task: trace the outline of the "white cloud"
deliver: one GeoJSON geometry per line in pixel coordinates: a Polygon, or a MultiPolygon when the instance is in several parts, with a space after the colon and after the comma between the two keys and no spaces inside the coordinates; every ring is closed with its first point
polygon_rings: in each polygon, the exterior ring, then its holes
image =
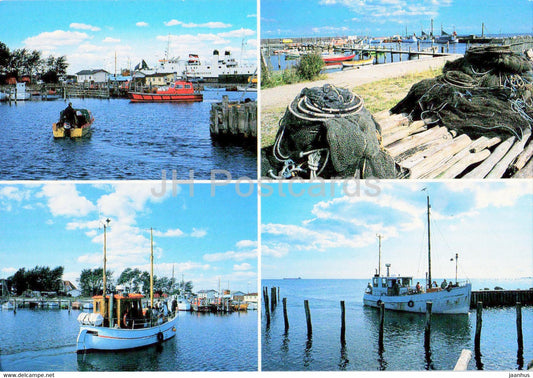
{"type": "Polygon", "coordinates": [[[490,206],[499,207],[508,207],[516,205],[517,200],[526,195],[533,195],[533,182],[529,180],[524,181],[500,182],[496,184],[491,184],[479,185],[479,183],[466,180],[458,183],[447,183],[446,185],[447,189],[453,192],[463,192],[467,191],[473,193],[474,197],[475,209],[482,209],[490,206]]]}
{"type": "MultiPolygon", "coordinates": [[[[250,18],[256,18],[257,16],[257,14],[249,14],[245,17],[250,18]]],[[[530,0],[532,1],[533,1],[533,0],[530,0]]]]}
{"type": "Polygon", "coordinates": [[[228,28],[232,26],[231,24],[227,24],[222,22],[209,22],[200,24],[192,23],[185,23],[181,21],[174,19],[171,20],[163,23],[167,26],[174,26],[179,25],[186,28],[194,28],[199,27],[210,28],[214,29],[215,28],[228,28]]]}
{"type": "Polygon", "coordinates": [[[241,261],[249,259],[257,259],[257,248],[251,249],[246,249],[242,248],[242,243],[240,251],[229,251],[220,253],[204,254],[203,257],[204,261],[212,262],[228,260],[241,261]]]}
{"type": "Polygon", "coordinates": [[[203,229],[199,229],[193,228],[193,230],[190,235],[191,237],[200,238],[201,238],[207,235],[207,231],[203,229]]]}
{"type": "Polygon", "coordinates": [[[234,30],[227,32],[218,33],[219,36],[225,38],[231,38],[233,37],[238,38],[242,38],[242,37],[255,35],[256,33],[254,30],[242,28],[240,29],[234,30]]]}
{"type": "Polygon", "coordinates": [[[252,267],[249,263],[243,263],[241,264],[236,264],[233,266],[233,270],[236,271],[247,271],[253,268],[252,267]]]}
{"type": "Polygon", "coordinates": [[[143,21],[139,21],[141,22],[137,22],[136,25],[136,26],[141,27],[145,27],[149,26],[149,24],[143,21]]]}
{"type": "Polygon", "coordinates": [[[98,31],[102,30],[98,27],[87,24],[81,23],[71,23],[70,26],[70,28],[75,29],[85,30],[94,31],[98,31]]]}
{"type": "Polygon", "coordinates": [[[45,197],[50,211],[54,216],[66,216],[77,217],[87,215],[96,210],[96,208],[94,204],[86,198],[80,195],[76,188],[75,184],[71,183],[51,183],[43,185],[41,192],[36,196],[41,197],[45,197]]]}
{"type": "Polygon", "coordinates": [[[13,186],[5,186],[0,189],[0,198],[5,199],[12,201],[20,202],[29,196],[29,192],[22,190],[17,187],[13,186]]]}
{"type": "Polygon", "coordinates": [[[57,48],[62,46],[77,45],[90,38],[86,33],[74,31],[69,31],[58,30],[51,32],[44,32],[32,37],[29,37],[23,41],[24,46],[29,49],[48,50],[54,50],[57,48]]]}
{"type": "Polygon", "coordinates": [[[186,235],[179,229],[171,229],[164,232],[158,231],[159,230],[154,230],[153,233],[154,236],[163,237],[180,237],[186,235]]]}
{"type": "Polygon", "coordinates": [[[14,274],[17,270],[16,268],[12,267],[1,268],[1,272],[9,276],[10,275],[14,274]]]}
{"type": "Polygon", "coordinates": [[[104,43],[118,43],[122,41],[119,39],[114,38],[110,37],[107,37],[101,41],[104,43]]]}
{"type": "Polygon", "coordinates": [[[237,248],[253,248],[257,247],[257,241],[249,240],[241,240],[236,243],[237,248]]]}

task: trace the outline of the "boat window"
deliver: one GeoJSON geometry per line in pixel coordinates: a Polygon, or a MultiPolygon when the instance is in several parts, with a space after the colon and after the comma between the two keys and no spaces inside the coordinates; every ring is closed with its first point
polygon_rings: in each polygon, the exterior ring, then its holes
{"type": "Polygon", "coordinates": [[[373,278],[373,287],[378,287],[379,281],[378,283],[378,278],[373,278]]]}
{"type": "Polygon", "coordinates": [[[185,85],[185,86],[186,89],[190,89],[192,87],[189,85],[185,85]]]}
{"type": "Polygon", "coordinates": [[[382,278],[382,285],[380,285],[384,288],[387,287],[387,280],[386,278],[382,278]]]}
{"type": "Polygon", "coordinates": [[[175,86],[176,89],[180,89],[184,87],[183,86],[179,84],[175,86]]]}

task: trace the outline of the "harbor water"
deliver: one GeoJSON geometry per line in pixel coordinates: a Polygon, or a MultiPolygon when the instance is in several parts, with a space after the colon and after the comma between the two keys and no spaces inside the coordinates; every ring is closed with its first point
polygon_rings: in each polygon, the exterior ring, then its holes
{"type": "Polygon", "coordinates": [[[177,324],[177,336],[158,346],[153,346],[125,352],[115,352],[76,354],[76,340],[79,329],[77,318],[80,311],[73,309],[69,315],[68,310],[38,309],[18,309],[15,315],[12,311],[0,311],[0,370],[5,371],[257,371],[257,311],[241,312],[222,315],[198,313],[180,312],[177,324]]]}
{"type": "MultiPolygon", "coordinates": [[[[471,349],[473,356],[468,366],[468,370],[505,370],[526,369],[528,362],[533,359],[533,340],[529,337],[524,337],[523,361],[517,361],[516,311],[514,307],[488,308],[483,309],[481,340],[481,357],[477,361],[474,356],[474,340],[476,324],[475,310],[466,315],[432,315],[431,330],[431,350],[426,354],[424,343],[425,314],[415,314],[386,311],[384,323],[384,346],[381,352],[378,345],[379,323],[379,310],[362,306],[362,297],[369,280],[358,279],[350,280],[329,280],[288,279],[284,280],[262,280],[263,286],[280,288],[280,298],[271,318],[270,328],[266,329],[265,314],[262,320],[262,371],[302,370],[325,371],[359,370],[366,371],[385,370],[389,371],[414,370],[452,370],[463,349],[471,349]],[[343,348],[340,343],[341,315],[340,303],[345,300],[346,314],[346,343],[343,348]],[[312,337],[308,340],[304,303],[304,299],[309,301],[312,325],[312,337]],[[287,309],[290,330],[285,335],[282,298],[287,298],[287,309]]],[[[472,280],[473,291],[498,286],[508,289],[527,289],[533,286],[533,279],[520,280],[484,281],[472,280]]],[[[522,307],[523,335],[531,335],[533,328],[533,307],[522,307]]]]}
{"type": "MultiPolygon", "coordinates": [[[[0,153],[2,160],[0,167],[0,180],[38,179],[43,180],[69,179],[86,180],[106,180],[123,179],[142,180],[149,179],[158,180],[162,178],[162,170],[166,170],[167,178],[171,178],[172,170],[176,170],[178,179],[190,179],[190,170],[194,171],[194,179],[210,180],[211,170],[227,170],[234,180],[244,176],[257,178],[256,146],[245,147],[218,143],[211,139],[209,128],[209,117],[212,103],[221,101],[223,95],[228,95],[230,101],[242,100],[243,92],[204,91],[204,101],[193,103],[130,103],[128,99],[86,99],[72,98],[73,107],[89,109],[95,119],[90,136],[79,140],[63,139],[54,140],[51,125],[59,119],[59,113],[68,105],[63,101],[33,101],[13,103],[0,103],[0,153]]],[[[245,98],[256,99],[257,93],[246,93],[245,98]]]]}

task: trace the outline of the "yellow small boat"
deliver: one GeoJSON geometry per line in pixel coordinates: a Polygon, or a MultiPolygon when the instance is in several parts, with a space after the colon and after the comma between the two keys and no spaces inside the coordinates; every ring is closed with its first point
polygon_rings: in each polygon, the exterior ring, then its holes
{"type": "Polygon", "coordinates": [[[90,133],[92,122],[93,124],[94,120],[90,111],[86,109],[75,109],[76,113],[76,120],[75,124],[66,120],[64,116],[64,110],[60,114],[60,121],[56,123],[53,123],[53,134],[54,138],[63,138],[67,137],[74,138],[81,138],[85,136],[90,133]]]}
{"type": "Polygon", "coordinates": [[[349,67],[356,67],[360,66],[369,65],[373,64],[374,60],[374,57],[371,57],[367,59],[358,60],[354,60],[350,61],[342,62],[342,65],[344,68],[349,67]]]}

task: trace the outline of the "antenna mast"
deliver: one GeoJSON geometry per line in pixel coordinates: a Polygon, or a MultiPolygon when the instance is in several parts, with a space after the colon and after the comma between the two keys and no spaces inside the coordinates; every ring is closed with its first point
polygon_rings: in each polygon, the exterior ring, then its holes
{"type": "Polygon", "coordinates": [[[431,287],[431,244],[430,223],[430,207],[431,209],[429,195],[428,193],[427,198],[427,214],[428,234],[428,278],[427,287],[431,287]]]}
{"type": "Polygon", "coordinates": [[[151,308],[153,308],[153,230],[151,227],[150,232],[151,251],[150,260],[151,267],[150,276],[150,298],[151,308]]]}
{"type": "Polygon", "coordinates": [[[103,291],[102,295],[105,302],[106,288],[106,230],[108,225],[110,221],[109,217],[106,221],[103,226],[104,228],[104,238],[103,251],[104,255],[103,262],[103,291]]]}
{"type": "Polygon", "coordinates": [[[378,266],[378,276],[382,275],[381,274],[380,272],[381,266],[381,242],[382,236],[381,234],[377,234],[377,235],[379,242],[379,249],[378,266]]]}

